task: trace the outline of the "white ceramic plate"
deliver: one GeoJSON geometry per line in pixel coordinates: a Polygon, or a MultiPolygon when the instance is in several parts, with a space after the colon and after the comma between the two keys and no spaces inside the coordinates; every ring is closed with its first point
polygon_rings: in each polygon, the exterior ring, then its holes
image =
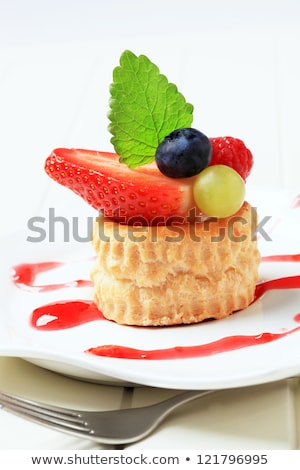
{"type": "MultiPolygon", "coordinates": [[[[295,330],[300,325],[294,320],[300,312],[300,289],[274,290],[267,293],[250,307],[223,320],[207,322],[202,324],[167,328],[144,328],[121,326],[107,321],[97,320],[74,327],[51,331],[40,331],[29,325],[32,311],[42,305],[63,300],[92,299],[91,287],[67,288],[43,292],[28,292],[17,288],[11,280],[11,267],[20,263],[34,263],[42,261],[61,261],[66,262],[63,268],[46,272],[37,279],[37,283],[45,285],[79,279],[88,279],[91,265],[92,249],[88,243],[71,242],[67,243],[45,241],[37,243],[27,241],[28,230],[1,241],[1,272],[0,355],[21,357],[50,370],[81,379],[116,384],[129,383],[169,388],[197,389],[237,387],[273,381],[300,373],[300,330],[285,336],[286,331],[295,330]],[[146,350],[160,349],[208,344],[226,337],[238,336],[257,337],[263,333],[282,336],[271,342],[205,356],[186,359],[144,360],[93,356],[85,352],[89,348],[101,345],[111,344],[146,350]]],[[[261,221],[266,220],[262,227],[272,240],[268,241],[260,235],[259,245],[263,255],[300,253],[300,204],[298,195],[256,191],[247,198],[259,209],[261,221]]],[[[300,262],[262,262],[260,272],[261,279],[271,279],[300,274],[300,262]]]]}

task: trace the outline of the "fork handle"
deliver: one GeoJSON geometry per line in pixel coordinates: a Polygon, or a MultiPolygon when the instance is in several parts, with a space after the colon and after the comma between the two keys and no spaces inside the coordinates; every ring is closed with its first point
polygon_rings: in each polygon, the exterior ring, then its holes
{"type": "Polygon", "coordinates": [[[171,397],[159,403],[152,405],[152,406],[157,408],[161,407],[163,412],[165,409],[166,404],[169,404],[168,409],[165,414],[168,414],[176,408],[197,398],[204,397],[202,396],[208,395],[216,391],[217,390],[190,390],[186,391],[171,397]]]}

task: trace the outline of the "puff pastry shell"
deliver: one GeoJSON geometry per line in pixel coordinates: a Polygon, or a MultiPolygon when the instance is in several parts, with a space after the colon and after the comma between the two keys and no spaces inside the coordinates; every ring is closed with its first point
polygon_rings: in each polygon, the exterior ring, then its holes
{"type": "Polygon", "coordinates": [[[121,324],[147,326],[161,326],[197,323],[207,319],[221,319],[238,310],[246,308],[253,300],[257,280],[260,257],[255,237],[256,213],[246,201],[234,216],[222,219],[209,219],[191,224],[179,224],[175,226],[144,227],[130,227],[99,217],[94,224],[93,243],[96,254],[96,261],[91,273],[94,286],[94,298],[98,307],[106,318],[121,324]]]}

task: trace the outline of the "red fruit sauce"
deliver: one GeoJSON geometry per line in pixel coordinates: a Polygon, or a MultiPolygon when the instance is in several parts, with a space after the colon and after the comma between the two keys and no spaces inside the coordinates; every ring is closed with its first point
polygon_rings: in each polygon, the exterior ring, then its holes
{"type": "Polygon", "coordinates": [[[66,263],[58,262],[42,262],[38,263],[25,263],[14,266],[12,270],[12,279],[16,286],[22,290],[39,292],[43,292],[55,290],[63,288],[74,287],[81,287],[92,286],[92,282],[89,280],[74,280],[69,282],[56,284],[44,285],[35,285],[35,281],[37,276],[42,273],[48,271],[56,269],[56,268],[63,267],[66,263]]]}
{"type": "MultiPolygon", "coordinates": [[[[242,335],[228,336],[212,342],[200,345],[190,346],[177,346],[172,348],[152,350],[143,350],[114,345],[104,345],[88,349],[86,352],[101,356],[130,359],[155,360],[180,359],[210,356],[243,348],[272,342],[289,335],[300,330],[299,326],[281,333],[270,333],[266,332],[255,335],[242,335]]],[[[298,323],[300,323],[300,313],[293,318],[298,323]]]]}
{"type": "Polygon", "coordinates": [[[296,196],[292,204],[292,207],[293,209],[300,208],[300,194],[296,196]]]}
{"type": "MultiPolygon", "coordinates": [[[[237,335],[225,337],[210,343],[192,346],[177,346],[172,348],[152,350],[142,350],[115,345],[105,345],[89,348],[86,352],[94,355],[118,358],[152,360],[178,359],[209,356],[247,347],[270,343],[300,330],[300,325],[280,333],[263,332],[256,335],[237,335]]],[[[30,320],[31,326],[36,329],[46,331],[58,330],[75,327],[96,320],[106,320],[94,302],[86,300],[67,300],[52,303],[39,307],[33,311],[30,320]]],[[[46,285],[35,285],[36,278],[40,273],[62,267],[64,263],[56,262],[41,262],[43,263],[21,264],[13,268],[12,280],[19,289],[42,292],[71,287],[83,287],[92,285],[89,280],[76,280],[66,283],[46,285]]],[[[300,275],[263,281],[256,286],[254,302],[268,291],[275,289],[289,289],[300,288],[300,275]]],[[[275,255],[262,257],[263,262],[300,262],[300,254],[291,254],[289,255],[275,255]]],[[[300,323],[300,312],[294,318],[295,323],[300,323]]]]}

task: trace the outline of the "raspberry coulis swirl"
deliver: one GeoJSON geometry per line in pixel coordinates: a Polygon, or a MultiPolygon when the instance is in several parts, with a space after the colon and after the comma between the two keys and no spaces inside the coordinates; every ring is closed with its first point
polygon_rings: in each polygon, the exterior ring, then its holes
{"type": "MultiPolygon", "coordinates": [[[[293,319],[297,326],[279,333],[264,332],[254,335],[239,335],[227,336],[209,343],[191,346],[176,346],[171,348],[150,350],[143,350],[116,345],[102,345],[89,348],[85,352],[93,355],[105,357],[141,360],[159,360],[192,358],[210,356],[235,350],[268,343],[276,341],[300,330],[300,313],[296,313],[293,319]]],[[[38,307],[32,313],[29,320],[31,327],[40,331],[52,331],[73,328],[92,321],[102,320],[107,321],[92,300],[63,300],[38,307]]],[[[79,279],[63,283],[40,285],[35,284],[37,276],[41,273],[62,267],[65,263],[57,262],[42,262],[40,263],[24,263],[13,267],[12,274],[12,280],[16,287],[26,291],[39,293],[73,287],[79,288],[92,286],[91,281],[79,279]]],[[[267,292],[271,290],[300,288],[300,275],[297,275],[259,282],[256,287],[253,303],[257,301],[267,292]]],[[[262,257],[262,262],[300,262],[300,254],[282,254],[262,257]]]]}

